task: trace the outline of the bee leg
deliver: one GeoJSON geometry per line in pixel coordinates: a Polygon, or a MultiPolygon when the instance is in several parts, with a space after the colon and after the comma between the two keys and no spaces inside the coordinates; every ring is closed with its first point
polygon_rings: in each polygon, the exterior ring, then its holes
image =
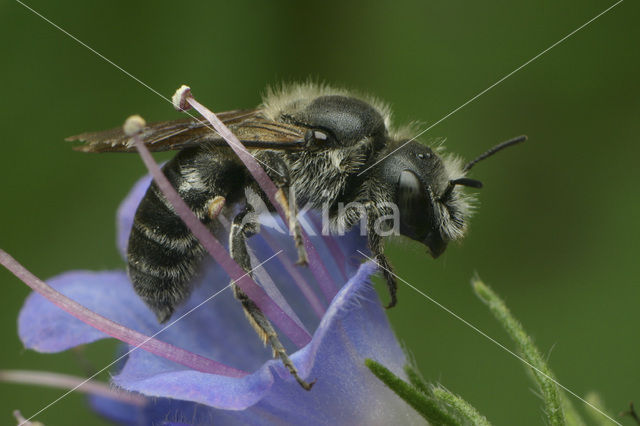
{"type": "Polygon", "coordinates": [[[297,264],[305,267],[308,263],[307,253],[305,248],[300,225],[297,219],[298,210],[295,195],[295,190],[289,190],[290,186],[284,186],[280,190],[285,201],[285,204],[289,206],[288,213],[289,227],[290,231],[293,235],[294,241],[298,256],[297,264]],[[285,191],[289,193],[288,201],[285,195],[285,191]]]}
{"type": "Polygon", "coordinates": [[[367,208],[367,228],[368,244],[374,258],[382,272],[385,279],[391,300],[390,301],[386,308],[387,309],[391,308],[397,304],[397,282],[393,273],[392,266],[383,252],[384,248],[382,237],[378,233],[376,222],[380,215],[375,212],[372,208],[367,208]]]}
{"type": "MultiPolygon", "coordinates": [[[[280,358],[283,363],[299,384],[306,390],[310,390],[315,382],[306,382],[299,376],[296,368],[288,356],[285,349],[280,341],[278,336],[271,323],[264,315],[259,308],[236,284],[232,285],[234,295],[241,303],[247,318],[265,345],[269,343],[272,349],[274,357],[280,358]]],[[[246,244],[246,239],[258,231],[258,223],[252,218],[245,220],[248,214],[253,213],[249,210],[245,210],[235,216],[231,227],[229,249],[232,258],[247,272],[251,275],[251,264],[246,244]]]]}
{"type": "Polygon", "coordinates": [[[290,179],[288,166],[279,154],[269,151],[263,151],[258,156],[261,161],[269,166],[266,172],[278,188],[276,195],[276,200],[282,207],[285,212],[288,223],[289,230],[293,236],[298,257],[297,264],[304,266],[308,264],[307,254],[304,245],[301,228],[297,217],[298,211],[295,193],[295,189],[290,186],[290,179]]]}

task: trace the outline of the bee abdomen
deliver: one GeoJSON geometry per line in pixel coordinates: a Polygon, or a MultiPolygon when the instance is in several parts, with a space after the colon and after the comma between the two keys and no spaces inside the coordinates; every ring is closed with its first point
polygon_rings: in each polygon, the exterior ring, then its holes
{"type": "MultiPolygon", "coordinates": [[[[128,253],[128,272],[135,290],[156,315],[162,323],[172,315],[176,306],[185,300],[190,293],[192,283],[199,270],[205,251],[198,241],[176,213],[156,184],[152,184],[137,209],[129,240],[128,253]]],[[[169,181],[196,216],[216,234],[222,228],[218,221],[214,221],[209,217],[208,210],[210,203],[218,196],[223,196],[230,206],[238,197],[238,193],[244,185],[245,179],[244,168],[223,151],[208,151],[200,149],[188,149],[182,151],[162,168],[169,181]]]]}
{"type": "Polygon", "coordinates": [[[188,283],[197,272],[199,264],[203,256],[203,250],[199,243],[189,234],[185,235],[180,241],[191,240],[191,245],[183,247],[179,244],[172,244],[170,239],[166,238],[163,242],[155,241],[140,230],[141,225],[139,224],[132,229],[129,244],[128,272],[136,292],[154,312],[160,322],[165,322],[173,313],[175,307],[189,295],[191,289],[188,283]]]}
{"type": "Polygon", "coordinates": [[[196,274],[204,253],[203,248],[182,221],[169,207],[156,186],[152,185],[138,208],[129,240],[128,253],[128,271],[135,290],[154,312],[160,322],[166,321],[172,314],[176,306],[186,299],[191,290],[189,283],[196,274]]]}
{"type": "MultiPolygon", "coordinates": [[[[156,185],[152,184],[138,207],[129,239],[128,252],[128,272],[135,291],[153,311],[160,322],[165,322],[173,314],[175,307],[185,300],[191,291],[190,282],[198,272],[199,265],[204,255],[204,249],[179,217],[156,185]]],[[[181,195],[200,219],[207,225],[209,221],[203,214],[203,207],[212,196],[204,187],[195,191],[182,189],[181,195]]],[[[181,176],[173,171],[170,163],[163,169],[174,186],[180,188],[181,176]]]]}

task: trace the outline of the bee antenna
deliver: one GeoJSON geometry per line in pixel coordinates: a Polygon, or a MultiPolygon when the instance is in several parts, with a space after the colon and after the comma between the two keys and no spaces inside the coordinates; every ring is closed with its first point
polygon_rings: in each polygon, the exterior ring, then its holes
{"type": "Polygon", "coordinates": [[[466,164],[463,169],[463,172],[467,172],[477,163],[491,156],[505,148],[509,147],[527,140],[527,135],[522,135],[501,143],[493,147],[466,164]]]}
{"type": "Polygon", "coordinates": [[[460,178],[454,179],[449,181],[449,183],[447,187],[439,199],[444,200],[450,197],[454,187],[457,185],[460,185],[479,189],[483,186],[482,182],[474,179],[466,178],[460,178]]]}
{"type": "Polygon", "coordinates": [[[479,181],[474,179],[466,178],[457,178],[459,179],[452,180],[451,179],[450,184],[456,185],[460,185],[474,188],[479,189],[483,187],[483,183],[479,181]]]}

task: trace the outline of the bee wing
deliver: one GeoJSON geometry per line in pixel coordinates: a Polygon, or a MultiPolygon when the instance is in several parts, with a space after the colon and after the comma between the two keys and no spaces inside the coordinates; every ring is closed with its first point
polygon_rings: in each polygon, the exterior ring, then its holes
{"type": "MultiPolygon", "coordinates": [[[[238,110],[219,113],[218,116],[230,129],[247,148],[266,149],[281,149],[292,150],[304,148],[305,143],[304,136],[305,128],[269,120],[262,117],[258,109],[238,110]]],[[[211,126],[205,119],[195,118],[185,119],[147,124],[142,133],[142,140],[150,151],[158,151],[179,150],[189,147],[200,146],[204,144],[208,146],[228,146],[224,140],[211,126]]],[[[137,152],[131,138],[124,134],[122,127],[104,131],[85,133],[67,138],[66,141],[83,141],[82,145],[73,148],[78,151],[96,153],[109,152],[137,152]]]]}

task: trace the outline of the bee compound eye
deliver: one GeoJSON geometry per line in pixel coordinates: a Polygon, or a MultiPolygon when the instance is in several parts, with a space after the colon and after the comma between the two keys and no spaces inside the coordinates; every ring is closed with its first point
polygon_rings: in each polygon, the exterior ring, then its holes
{"type": "Polygon", "coordinates": [[[305,132],[305,140],[307,143],[320,142],[326,142],[329,138],[328,134],[320,130],[314,129],[310,129],[305,132]]]}
{"type": "Polygon", "coordinates": [[[317,130],[313,130],[313,138],[320,141],[325,141],[328,139],[328,135],[325,133],[321,131],[317,130]]]}

